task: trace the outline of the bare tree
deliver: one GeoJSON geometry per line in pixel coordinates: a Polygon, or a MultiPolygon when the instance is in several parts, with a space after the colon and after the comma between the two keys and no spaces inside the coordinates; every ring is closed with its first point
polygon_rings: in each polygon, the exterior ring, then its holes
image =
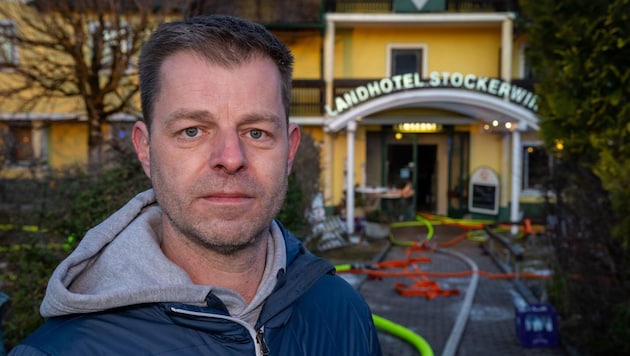
{"type": "Polygon", "coordinates": [[[49,112],[72,112],[89,123],[88,148],[88,161],[90,169],[99,169],[103,162],[102,154],[104,143],[103,124],[114,115],[126,114],[139,117],[137,74],[135,62],[142,44],[151,31],[168,16],[180,16],[186,6],[187,0],[35,0],[7,2],[0,3],[0,19],[13,25],[13,29],[0,31],[0,41],[13,44],[17,51],[13,58],[0,58],[4,64],[14,62],[10,71],[4,73],[6,79],[0,80],[0,97],[4,111],[27,113],[32,111],[49,112]]]}

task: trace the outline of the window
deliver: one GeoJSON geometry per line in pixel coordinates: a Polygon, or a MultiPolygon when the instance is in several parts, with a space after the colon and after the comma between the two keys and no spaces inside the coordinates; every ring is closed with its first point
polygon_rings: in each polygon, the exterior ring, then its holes
{"type": "Polygon", "coordinates": [[[14,23],[9,21],[0,21],[0,68],[11,67],[15,66],[17,63],[17,49],[15,43],[15,37],[17,33],[16,27],[14,23]]]}
{"type": "Polygon", "coordinates": [[[524,45],[523,47],[522,45],[522,57],[520,61],[520,72],[521,78],[526,79],[533,79],[534,77],[533,68],[532,70],[531,64],[528,60],[528,46],[524,45]]]}
{"type": "Polygon", "coordinates": [[[30,122],[19,122],[15,123],[10,123],[5,137],[1,140],[5,142],[5,151],[7,162],[11,165],[20,165],[29,164],[35,159],[32,138],[32,128],[30,122]]]}
{"type": "Polygon", "coordinates": [[[130,69],[132,65],[132,61],[128,59],[132,46],[132,38],[129,26],[122,24],[117,24],[117,27],[112,24],[106,23],[103,29],[101,29],[101,23],[94,22],[90,24],[90,33],[92,36],[90,40],[90,50],[92,53],[96,50],[95,45],[96,45],[95,40],[101,34],[102,38],[100,45],[102,45],[101,64],[102,68],[106,70],[111,70],[116,61],[125,60],[129,63],[126,69],[130,69]],[[103,31],[100,33],[96,32],[98,31],[103,31]]]}
{"type": "Polygon", "coordinates": [[[523,189],[534,189],[545,190],[550,171],[549,169],[550,159],[547,153],[541,144],[535,143],[528,144],[525,144],[523,148],[523,177],[522,181],[523,189]]]}
{"type": "MultiPolygon", "coordinates": [[[[131,137],[135,120],[123,121],[110,121],[111,125],[106,137],[106,141],[107,145],[105,153],[105,158],[107,162],[116,162],[134,152],[133,142],[132,142],[131,137]]],[[[125,115],[119,115],[122,117],[125,115]]]]}
{"type": "Polygon", "coordinates": [[[423,71],[423,58],[424,50],[421,48],[390,48],[390,76],[407,73],[419,73],[422,77],[423,71]]]}

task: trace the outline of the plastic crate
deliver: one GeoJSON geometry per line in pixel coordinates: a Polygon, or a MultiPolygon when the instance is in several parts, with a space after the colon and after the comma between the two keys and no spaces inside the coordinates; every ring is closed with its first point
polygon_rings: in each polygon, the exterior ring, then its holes
{"type": "Polygon", "coordinates": [[[548,304],[530,304],[516,308],[516,315],[515,319],[517,336],[521,344],[525,347],[553,347],[557,346],[559,337],[558,332],[558,318],[557,314],[552,306],[548,304]]]}

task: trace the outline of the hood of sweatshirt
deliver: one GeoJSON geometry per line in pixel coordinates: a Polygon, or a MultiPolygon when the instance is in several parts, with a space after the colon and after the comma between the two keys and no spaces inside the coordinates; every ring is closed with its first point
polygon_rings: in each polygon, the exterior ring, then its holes
{"type": "Polygon", "coordinates": [[[50,317],[80,313],[89,313],[138,304],[161,302],[175,302],[203,306],[207,304],[207,298],[210,292],[222,301],[232,316],[254,323],[263,304],[276,285],[278,276],[286,267],[286,248],[282,230],[274,220],[271,229],[271,238],[268,243],[266,267],[256,297],[249,304],[236,292],[222,287],[194,284],[186,272],[167,258],[160,249],[161,237],[156,232],[162,217],[162,212],[155,200],[153,189],[137,195],[118,211],[88,232],[76,248],[55,270],[49,281],[45,297],[40,308],[41,316],[50,317]]]}

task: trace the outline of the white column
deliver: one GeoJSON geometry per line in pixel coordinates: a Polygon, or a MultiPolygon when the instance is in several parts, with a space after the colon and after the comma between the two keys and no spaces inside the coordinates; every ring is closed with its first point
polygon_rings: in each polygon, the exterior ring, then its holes
{"type": "Polygon", "coordinates": [[[500,170],[501,174],[499,176],[501,191],[500,189],[499,204],[500,207],[508,206],[511,202],[511,192],[508,188],[512,182],[511,176],[512,168],[511,164],[513,161],[513,151],[511,145],[513,140],[510,133],[501,134],[501,144],[502,148],[501,155],[501,166],[500,170]]]}
{"type": "Polygon", "coordinates": [[[354,173],[355,151],[355,143],[356,121],[352,120],[348,124],[346,128],[347,135],[346,166],[346,221],[348,233],[353,235],[354,231],[354,217],[355,213],[354,208],[354,173]]]}
{"type": "MultiPolygon", "coordinates": [[[[519,200],[521,188],[522,165],[521,160],[521,135],[517,128],[511,135],[512,147],[511,191],[510,212],[510,220],[514,222],[518,221],[520,217],[520,211],[519,200]]],[[[509,16],[503,21],[502,26],[501,51],[501,76],[504,81],[511,82],[512,77],[513,33],[513,16],[509,16]]],[[[514,225],[511,228],[511,233],[515,235],[518,231],[518,226],[514,225]]],[[[505,98],[506,102],[509,99],[505,98]]]]}
{"type": "Polygon", "coordinates": [[[329,133],[324,133],[324,142],[323,146],[324,156],[324,160],[322,170],[323,180],[323,189],[324,201],[325,205],[337,204],[333,202],[333,186],[334,164],[334,151],[335,141],[336,137],[329,133]]]}
{"type": "MultiPolygon", "coordinates": [[[[520,220],[520,206],[519,201],[521,189],[522,167],[521,134],[519,130],[512,131],[512,177],[511,198],[510,221],[515,222],[520,220]]],[[[515,235],[518,231],[518,227],[516,225],[512,225],[511,233],[515,235]]]]}
{"type": "Polygon", "coordinates": [[[335,23],[327,20],[326,25],[326,30],[324,39],[323,56],[324,65],[323,68],[323,75],[325,83],[325,103],[332,108],[333,100],[334,63],[335,57],[334,49],[335,31],[335,23]]]}
{"type": "Polygon", "coordinates": [[[505,82],[510,82],[512,77],[512,68],[513,40],[513,17],[508,17],[503,21],[502,25],[501,48],[501,77],[505,82]]]}
{"type": "MultiPolygon", "coordinates": [[[[323,76],[325,84],[325,104],[332,108],[333,96],[334,68],[334,44],[335,32],[334,21],[326,21],[326,30],[324,39],[323,56],[324,65],[323,68],[323,76]]],[[[324,199],[326,203],[333,203],[333,196],[334,192],[333,188],[334,174],[333,164],[334,146],[334,137],[330,133],[325,133],[324,139],[325,143],[326,151],[324,170],[324,199]]]]}

